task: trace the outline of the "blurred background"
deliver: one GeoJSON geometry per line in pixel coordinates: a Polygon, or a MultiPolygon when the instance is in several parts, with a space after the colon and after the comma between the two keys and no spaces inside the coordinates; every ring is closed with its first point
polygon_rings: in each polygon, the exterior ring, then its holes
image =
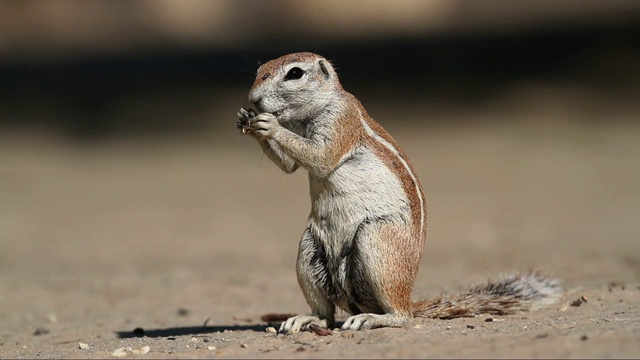
{"type": "Polygon", "coordinates": [[[433,294],[503,270],[540,265],[575,283],[640,279],[639,225],[640,144],[640,1],[455,0],[402,1],[202,1],[198,0],[110,1],[0,1],[0,261],[2,294],[0,321],[20,327],[51,315],[73,319],[68,303],[87,317],[100,317],[102,307],[126,312],[129,320],[179,303],[212,316],[212,322],[226,323],[234,306],[254,306],[255,311],[307,311],[293,272],[297,244],[310,206],[304,170],[287,177],[265,158],[254,141],[235,130],[235,112],[249,104],[247,98],[258,64],[290,52],[313,51],[333,61],[344,85],[396,139],[410,156],[424,185],[429,203],[429,237],[417,292],[433,294]],[[159,302],[133,314],[134,299],[159,302]],[[267,305],[254,302],[256,292],[270,299],[267,305]]]}
{"type": "MultiPolygon", "coordinates": [[[[419,100],[419,106],[457,107],[489,101],[529,89],[548,85],[568,97],[588,93],[607,102],[634,103],[638,94],[640,7],[635,1],[508,1],[492,0],[368,1],[365,5],[358,1],[168,1],[70,1],[0,1],[0,68],[2,101],[0,116],[3,131],[26,128],[78,137],[111,136],[168,132],[192,132],[213,127],[227,128],[233,116],[212,116],[227,104],[233,110],[250,87],[258,64],[289,52],[308,51],[321,53],[336,64],[346,87],[371,104],[383,99],[419,100]]],[[[444,122],[425,115],[421,121],[444,122]]]]}

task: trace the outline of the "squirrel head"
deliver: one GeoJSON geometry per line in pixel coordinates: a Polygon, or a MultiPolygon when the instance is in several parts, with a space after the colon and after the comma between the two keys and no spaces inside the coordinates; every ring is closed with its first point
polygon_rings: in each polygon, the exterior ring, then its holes
{"type": "Polygon", "coordinates": [[[289,54],[270,61],[259,67],[255,81],[249,94],[249,99],[260,112],[267,112],[275,115],[279,122],[298,121],[314,118],[321,113],[331,109],[330,104],[336,100],[342,89],[335,71],[329,61],[320,55],[307,52],[289,54]]]}

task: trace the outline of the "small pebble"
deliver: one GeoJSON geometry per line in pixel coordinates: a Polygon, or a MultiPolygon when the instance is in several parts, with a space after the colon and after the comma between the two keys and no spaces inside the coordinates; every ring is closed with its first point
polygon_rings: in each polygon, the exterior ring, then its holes
{"type": "Polygon", "coordinates": [[[332,335],[332,332],[330,330],[323,328],[320,326],[316,324],[313,324],[309,325],[309,330],[315,334],[319,336],[327,336],[332,335]]]}
{"type": "Polygon", "coordinates": [[[579,298],[570,303],[570,306],[577,307],[581,305],[583,303],[587,303],[587,298],[584,296],[580,296],[579,298]]]}
{"type": "Polygon", "coordinates": [[[248,345],[243,343],[240,345],[242,348],[248,348],[248,345]]]}
{"type": "Polygon", "coordinates": [[[476,327],[472,325],[467,325],[466,327],[470,329],[474,329],[476,327]]]}
{"type": "Polygon", "coordinates": [[[143,346],[142,348],[130,350],[133,353],[131,354],[142,355],[149,353],[150,351],[150,347],[148,346],[143,346]]]}
{"type": "Polygon", "coordinates": [[[484,320],[486,321],[484,322],[493,322],[493,318],[488,318],[484,320]]]}
{"type": "Polygon", "coordinates": [[[613,282],[609,282],[608,286],[608,290],[611,292],[613,288],[618,287],[622,288],[621,289],[621,290],[625,290],[625,288],[626,288],[624,283],[616,281],[611,281],[613,282]]]}
{"type": "Polygon", "coordinates": [[[111,354],[112,357],[122,358],[127,356],[126,348],[124,346],[113,351],[111,354]]]}
{"type": "Polygon", "coordinates": [[[190,340],[190,342],[195,343],[199,342],[198,341],[198,340],[196,337],[192,337],[190,340]]]}
{"type": "Polygon", "coordinates": [[[216,350],[216,347],[214,346],[209,345],[211,346],[207,346],[207,349],[212,351],[215,350],[216,350]]]}
{"type": "Polygon", "coordinates": [[[36,336],[48,334],[50,333],[50,330],[46,328],[42,327],[38,327],[34,332],[33,335],[36,336]]]}
{"type": "Polygon", "coordinates": [[[89,347],[89,345],[85,343],[79,342],[78,345],[80,349],[88,349],[89,347]]]}
{"type": "Polygon", "coordinates": [[[266,330],[266,332],[271,333],[277,333],[277,330],[273,327],[268,327],[264,330],[266,330]]]}
{"type": "Polygon", "coordinates": [[[177,315],[183,317],[189,315],[190,312],[191,311],[183,307],[179,307],[177,311],[177,315]]]}

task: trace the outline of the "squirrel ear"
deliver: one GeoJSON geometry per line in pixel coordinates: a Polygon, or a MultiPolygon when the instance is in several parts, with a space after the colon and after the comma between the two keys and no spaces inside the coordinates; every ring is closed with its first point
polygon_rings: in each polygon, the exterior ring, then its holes
{"type": "Polygon", "coordinates": [[[331,76],[331,74],[326,65],[324,61],[325,60],[319,60],[319,67],[326,79],[329,79],[331,76]]]}

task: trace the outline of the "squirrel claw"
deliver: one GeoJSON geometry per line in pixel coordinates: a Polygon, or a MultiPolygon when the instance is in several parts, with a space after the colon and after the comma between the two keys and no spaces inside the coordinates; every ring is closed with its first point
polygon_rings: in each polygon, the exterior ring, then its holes
{"type": "Polygon", "coordinates": [[[238,120],[236,123],[237,128],[241,129],[242,133],[245,134],[251,132],[251,125],[252,127],[251,119],[257,115],[253,109],[249,109],[241,108],[237,114],[238,120]]]}
{"type": "Polygon", "coordinates": [[[237,115],[240,120],[247,120],[256,116],[257,114],[255,110],[251,109],[241,108],[237,115]]]}

